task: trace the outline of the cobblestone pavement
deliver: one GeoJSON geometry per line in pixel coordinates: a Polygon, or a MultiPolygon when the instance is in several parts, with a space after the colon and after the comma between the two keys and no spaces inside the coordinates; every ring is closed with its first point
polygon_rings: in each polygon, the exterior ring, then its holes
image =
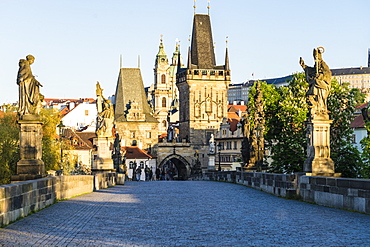
{"type": "Polygon", "coordinates": [[[5,246],[159,246],[370,246],[370,216],[281,198],[236,184],[214,182],[178,181],[160,181],[158,182],[127,182],[125,186],[117,186],[59,202],[41,211],[16,222],[0,230],[0,245],[5,246]]]}

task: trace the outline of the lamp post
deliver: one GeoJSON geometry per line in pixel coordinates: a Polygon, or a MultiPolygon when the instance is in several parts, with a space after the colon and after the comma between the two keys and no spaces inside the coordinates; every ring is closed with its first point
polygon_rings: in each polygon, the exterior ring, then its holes
{"type": "Polygon", "coordinates": [[[62,142],[62,138],[64,134],[65,130],[64,128],[66,127],[63,123],[62,119],[59,124],[57,126],[59,130],[59,134],[60,148],[60,166],[62,169],[63,159],[63,151],[62,142]]]}
{"type": "Polygon", "coordinates": [[[221,171],[221,157],[220,159],[221,151],[221,146],[222,148],[220,141],[217,145],[218,149],[219,162],[218,171],[221,171]]]}

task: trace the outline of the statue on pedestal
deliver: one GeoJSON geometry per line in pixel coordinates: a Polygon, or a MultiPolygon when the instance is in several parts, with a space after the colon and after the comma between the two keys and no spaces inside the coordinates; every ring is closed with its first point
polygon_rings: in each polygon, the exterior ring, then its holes
{"type": "Polygon", "coordinates": [[[209,141],[209,152],[210,154],[214,154],[215,152],[215,145],[214,134],[211,134],[211,137],[209,141]]]}
{"type": "Polygon", "coordinates": [[[35,58],[31,55],[27,55],[25,59],[20,59],[19,64],[19,69],[17,79],[17,83],[19,87],[19,105],[18,114],[21,120],[26,115],[39,115],[41,107],[41,103],[45,97],[40,93],[39,87],[42,86],[35,78],[32,73],[30,65],[34,63],[35,58]]]}
{"type": "Polygon", "coordinates": [[[304,70],[306,75],[306,79],[309,85],[309,89],[306,94],[308,103],[310,108],[309,117],[311,119],[329,119],[327,107],[327,99],[331,88],[331,84],[332,74],[327,64],[323,61],[322,57],[322,53],[325,51],[323,47],[318,47],[313,50],[313,55],[315,59],[315,63],[314,67],[310,67],[304,64],[304,60],[300,57],[300,64],[304,70]]]}
{"type": "Polygon", "coordinates": [[[310,67],[306,66],[302,58],[300,58],[300,64],[304,70],[306,75],[306,79],[309,85],[309,88],[306,94],[307,100],[309,107],[308,121],[306,122],[307,130],[306,134],[307,140],[307,158],[303,165],[303,171],[310,175],[317,176],[340,176],[340,174],[335,172],[334,163],[330,156],[330,126],[332,122],[329,118],[327,106],[327,100],[331,87],[331,72],[328,66],[322,59],[322,53],[324,53],[324,47],[318,47],[313,50],[313,54],[315,59],[315,63],[314,67],[310,67]]]}
{"type": "Polygon", "coordinates": [[[105,99],[102,93],[103,89],[102,90],[98,81],[96,85],[97,105],[97,113],[98,111],[97,118],[96,129],[96,133],[98,137],[103,136],[108,137],[112,137],[112,131],[114,116],[114,110],[110,100],[105,99]]]}

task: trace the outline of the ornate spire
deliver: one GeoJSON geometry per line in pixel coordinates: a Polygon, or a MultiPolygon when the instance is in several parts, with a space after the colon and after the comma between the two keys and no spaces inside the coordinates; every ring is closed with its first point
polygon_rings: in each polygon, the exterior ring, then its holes
{"type": "Polygon", "coordinates": [[[168,60],[167,55],[164,50],[163,39],[163,35],[160,35],[160,41],[159,50],[156,56],[155,65],[156,66],[160,63],[168,63],[168,60]]]}
{"type": "Polygon", "coordinates": [[[208,6],[207,7],[208,11],[208,15],[210,15],[210,0],[208,0],[208,6]]]}
{"type": "Polygon", "coordinates": [[[194,0],[194,6],[193,4],[194,12],[194,16],[196,13],[196,0],[194,0]]]}

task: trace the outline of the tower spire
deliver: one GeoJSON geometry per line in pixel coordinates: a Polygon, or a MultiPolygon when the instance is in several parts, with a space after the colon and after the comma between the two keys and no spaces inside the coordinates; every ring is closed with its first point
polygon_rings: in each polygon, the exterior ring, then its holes
{"type": "Polygon", "coordinates": [[[194,16],[196,13],[196,0],[194,0],[194,6],[193,4],[194,12],[194,16]]]}
{"type": "Polygon", "coordinates": [[[228,51],[228,35],[226,38],[226,46],[225,61],[225,70],[230,70],[229,60],[228,51]]]}
{"type": "Polygon", "coordinates": [[[178,41],[178,46],[177,44],[178,50],[178,56],[177,67],[177,71],[180,71],[181,67],[181,60],[180,45],[180,41],[178,41]]]}
{"type": "Polygon", "coordinates": [[[208,15],[210,15],[210,0],[208,0],[208,6],[207,7],[208,11],[208,15]]]}

